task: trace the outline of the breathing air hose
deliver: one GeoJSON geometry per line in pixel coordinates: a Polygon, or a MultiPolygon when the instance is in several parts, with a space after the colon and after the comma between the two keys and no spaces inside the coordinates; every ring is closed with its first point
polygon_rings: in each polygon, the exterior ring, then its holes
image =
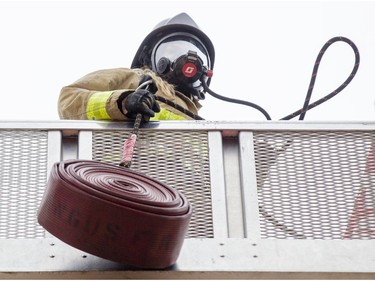
{"type": "Polygon", "coordinates": [[[205,76],[206,78],[205,74],[203,79],[201,79],[202,85],[204,90],[214,97],[221,100],[229,102],[234,103],[240,104],[252,107],[260,111],[265,116],[267,120],[271,120],[271,118],[267,111],[258,105],[247,101],[236,99],[231,98],[219,95],[210,89],[209,88],[205,80],[205,76]]]}

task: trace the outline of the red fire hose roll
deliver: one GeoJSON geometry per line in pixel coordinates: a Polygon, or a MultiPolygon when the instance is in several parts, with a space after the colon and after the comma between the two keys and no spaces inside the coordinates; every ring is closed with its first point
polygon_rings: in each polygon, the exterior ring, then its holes
{"type": "Polygon", "coordinates": [[[185,197],[176,190],[143,174],[127,169],[101,162],[88,160],[70,160],[57,163],[53,165],[47,185],[38,213],[38,222],[49,232],[66,243],[83,251],[106,259],[142,268],[159,269],[168,267],[176,262],[187,231],[192,212],[191,206],[185,197]]]}

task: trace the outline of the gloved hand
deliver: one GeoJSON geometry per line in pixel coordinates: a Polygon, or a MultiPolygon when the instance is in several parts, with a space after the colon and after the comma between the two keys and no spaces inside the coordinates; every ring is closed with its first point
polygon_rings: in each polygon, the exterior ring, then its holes
{"type": "Polygon", "coordinates": [[[127,112],[126,116],[133,119],[136,118],[137,113],[143,114],[143,120],[148,122],[150,118],[155,116],[155,112],[160,112],[160,106],[156,101],[154,95],[149,91],[144,89],[140,89],[127,96],[125,101],[124,106],[127,112]]]}

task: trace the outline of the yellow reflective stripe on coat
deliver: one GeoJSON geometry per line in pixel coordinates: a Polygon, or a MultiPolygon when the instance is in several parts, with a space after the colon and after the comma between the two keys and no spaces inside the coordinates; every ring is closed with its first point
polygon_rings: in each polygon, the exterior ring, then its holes
{"type": "Polygon", "coordinates": [[[174,113],[166,109],[164,109],[162,108],[159,113],[155,113],[155,116],[149,119],[152,120],[186,120],[188,119],[184,117],[174,113]]]}
{"type": "Polygon", "coordinates": [[[95,93],[89,98],[86,109],[86,114],[88,119],[91,120],[110,120],[111,118],[107,112],[106,109],[106,102],[113,92],[111,91],[106,91],[104,92],[99,92],[95,93]]]}

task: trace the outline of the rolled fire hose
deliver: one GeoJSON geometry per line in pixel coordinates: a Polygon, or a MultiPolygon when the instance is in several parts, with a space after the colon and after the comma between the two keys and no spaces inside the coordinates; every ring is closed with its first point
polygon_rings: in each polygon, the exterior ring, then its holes
{"type": "Polygon", "coordinates": [[[50,233],[69,245],[91,254],[113,261],[123,263],[140,268],[159,269],[168,267],[175,263],[179,255],[188,227],[192,212],[191,206],[185,197],[176,190],[141,173],[106,163],[90,160],[66,160],[53,165],[47,185],[38,213],[38,222],[50,233]]]}

